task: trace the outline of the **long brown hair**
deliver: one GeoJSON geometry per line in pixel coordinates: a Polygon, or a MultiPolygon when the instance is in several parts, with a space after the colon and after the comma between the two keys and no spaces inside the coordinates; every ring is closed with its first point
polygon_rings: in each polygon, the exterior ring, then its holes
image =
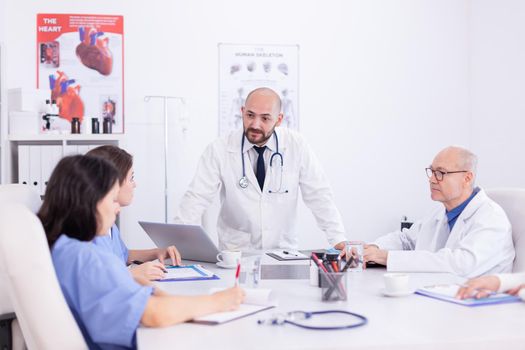
{"type": "Polygon", "coordinates": [[[133,165],[133,157],[129,153],[122,149],[116,146],[110,145],[103,145],[89,151],[86,155],[98,157],[102,158],[111,163],[115,166],[119,173],[119,184],[122,185],[125,180],[127,175],[129,171],[133,165]]]}
{"type": "Polygon", "coordinates": [[[118,181],[118,171],[111,163],[103,159],[95,157],[77,155],[63,158],[59,162],[52,173],[47,186],[43,203],[37,215],[40,219],[45,230],[49,245],[51,248],[61,234],[83,241],[90,241],[95,237],[97,228],[97,203],[104,198],[118,181]]]}

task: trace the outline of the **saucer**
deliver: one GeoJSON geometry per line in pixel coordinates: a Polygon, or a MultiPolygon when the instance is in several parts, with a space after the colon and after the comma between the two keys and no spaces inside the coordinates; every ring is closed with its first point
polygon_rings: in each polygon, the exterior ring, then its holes
{"type": "Polygon", "coordinates": [[[222,268],[228,269],[232,269],[237,268],[237,264],[228,265],[221,261],[220,261],[216,263],[216,265],[222,268]]]}
{"type": "Polygon", "coordinates": [[[407,290],[396,292],[389,292],[384,288],[383,287],[380,291],[382,295],[389,297],[402,297],[410,295],[414,293],[414,290],[407,290]]]}

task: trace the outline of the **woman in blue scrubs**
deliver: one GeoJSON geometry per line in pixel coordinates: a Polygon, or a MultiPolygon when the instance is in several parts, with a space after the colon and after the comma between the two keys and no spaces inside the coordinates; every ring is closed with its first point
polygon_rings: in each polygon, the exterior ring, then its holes
{"type": "Polygon", "coordinates": [[[43,224],[51,251],[53,262],[62,291],[90,349],[136,348],[136,329],[140,324],[150,327],[161,327],[186,321],[206,314],[237,309],[245,294],[238,286],[215,294],[199,296],[172,296],[150,286],[138,284],[118,256],[93,242],[96,237],[106,235],[113,224],[120,209],[118,200],[119,190],[118,172],[112,164],[100,158],[77,155],[63,158],[55,168],[48,183],[43,204],[38,214],[43,224]]]}
{"type": "MultiPolygon", "coordinates": [[[[120,257],[127,266],[135,262],[140,262],[141,264],[133,267],[130,271],[135,278],[143,278],[149,280],[154,280],[162,278],[165,274],[164,259],[171,258],[172,264],[176,265],[180,265],[181,261],[181,257],[175,246],[146,250],[128,249],[122,240],[117,226],[113,225],[110,230],[108,235],[96,238],[95,243],[105,247],[120,257]],[[151,261],[156,259],[160,261],[151,261]]],[[[103,145],[89,151],[86,155],[100,157],[110,162],[117,168],[120,188],[118,196],[118,201],[121,207],[129,206],[133,199],[134,191],[136,184],[134,179],[133,162],[133,157],[126,151],[118,147],[110,145],[103,145]]]]}

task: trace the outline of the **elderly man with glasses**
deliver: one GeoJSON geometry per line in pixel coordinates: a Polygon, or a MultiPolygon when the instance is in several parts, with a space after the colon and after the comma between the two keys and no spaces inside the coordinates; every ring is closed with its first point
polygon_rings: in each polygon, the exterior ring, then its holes
{"type": "Polygon", "coordinates": [[[475,186],[477,158],[473,153],[464,148],[452,146],[446,148],[437,154],[429,168],[426,168],[432,200],[441,202],[444,206],[422,220],[414,223],[410,229],[390,233],[365,246],[364,255],[365,262],[374,262],[385,265],[389,271],[436,272],[449,272],[465,277],[474,277],[489,273],[499,273],[510,272],[515,254],[510,223],[503,209],[486,195],[483,189],[475,186]]]}

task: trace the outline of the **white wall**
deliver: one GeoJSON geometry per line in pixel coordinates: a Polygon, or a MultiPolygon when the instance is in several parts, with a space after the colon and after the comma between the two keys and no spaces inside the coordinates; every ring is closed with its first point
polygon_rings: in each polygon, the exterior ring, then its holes
{"type": "Polygon", "coordinates": [[[488,186],[508,186],[525,187],[525,119],[525,2],[518,0],[492,1],[482,0],[472,2],[471,20],[471,62],[470,66],[471,84],[472,133],[473,147],[480,157],[480,180],[488,186]]]}
{"type": "MultiPolygon", "coordinates": [[[[300,96],[301,130],[322,162],[331,181],[350,238],[369,240],[398,226],[401,215],[419,217],[436,205],[430,201],[424,169],[438,150],[449,144],[472,146],[471,129],[482,135],[493,128],[486,123],[472,122],[477,110],[471,101],[469,80],[475,73],[474,57],[469,57],[470,35],[481,35],[482,23],[476,26],[476,16],[490,15],[489,9],[477,10],[477,2],[450,0],[349,1],[345,0],[309,1],[268,0],[264,2],[193,0],[135,2],[131,7],[127,1],[95,1],[78,3],[69,1],[6,1],[10,15],[7,22],[9,47],[7,81],[9,87],[33,87],[35,83],[34,58],[36,12],[124,14],[126,60],[125,69],[126,148],[135,155],[135,170],[138,183],[135,202],[122,215],[123,235],[131,247],[148,245],[147,240],[136,223],[138,219],[163,221],[162,109],[160,101],[144,104],[143,95],[160,94],[186,97],[191,123],[187,135],[180,134],[174,112],[169,118],[173,118],[170,180],[171,206],[175,205],[192,177],[200,153],[217,134],[218,102],[217,46],[218,42],[300,44],[300,96]]],[[[298,227],[304,247],[326,245],[325,240],[315,227],[311,216],[302,205],[298,227]]],[[[483,168],[490,183],[517,184],[488,168],[483,168]]],[[[493,151],[477,146],[484,156],[496,159],[493,151]]]]}
{"type": "Polygon", "coordinates": [[[2,117],[6,115],[7,107],[5,102],[6,100],[5,71],[5,61],[6,55],[5,51],[6,49],[5,42],[7,35],[6,27],[7,11],[6,1],[0,0],[0,183],[6,182],[4,166],[5,152],[6,149],[4,140],[7,135],[7,118],[2,117]]]}

